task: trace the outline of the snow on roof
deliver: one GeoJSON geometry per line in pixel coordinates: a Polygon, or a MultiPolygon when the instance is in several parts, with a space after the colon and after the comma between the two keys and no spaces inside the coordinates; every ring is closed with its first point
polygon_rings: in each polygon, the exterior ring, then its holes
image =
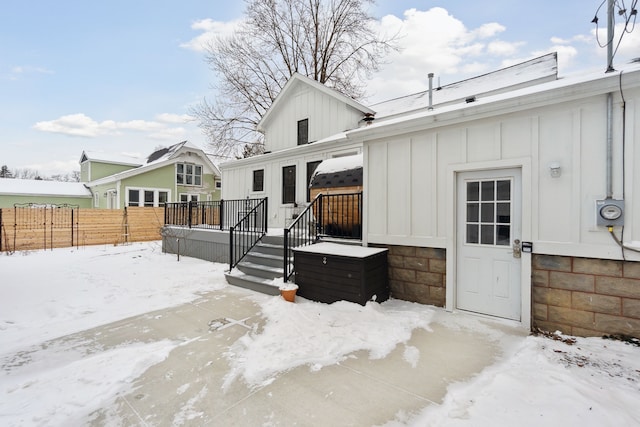
{"type": "MultiPolygon", "coordinates": [[[[456,102],[463,102],[469,98],[490,94],[495,94],[537,84],[541,82],[551,81],[557,79],[557,53],[552,53],[513,66],[434,89],[432,93],[433,106],[456,102]]],[[[383,102],[370,106],[376,111],[375,120],[429,107],[429,90],[383,102]]]]}
{"type": "Polygon", "coordinates": [[[347,156],[328,159],[320,163],[316,169],[315,174],[324,174],[335,173],[344,171],[351,170],[358,168],[362,168],[363,164],[363,157],[361,153],[357,155],[347,156]]]}
{"type": "Polygon", "coordinates": [[[90,151],[84,150],[80,162],[81,163],[88,160],[95,161],[128,165],[139,166],[144,164],[144,159],[131,155],[122,153],[107,153],[100,151],[90,151]]]}
{"type": "Polygon", "coordinates": [[[0,180],[0,194],[5,195],[34,195],[53,196],[88,197],[92,197],[91,191],[81,183],[37,180],[21,179],[9,179],[5,178],[0,180]]]}

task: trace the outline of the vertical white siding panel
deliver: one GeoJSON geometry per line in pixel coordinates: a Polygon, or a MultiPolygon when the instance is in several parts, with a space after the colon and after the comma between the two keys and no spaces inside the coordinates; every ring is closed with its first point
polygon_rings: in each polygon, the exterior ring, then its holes
{"type": "Polygon", "coordinates": [[[466,160],[466,131],[454,128],[440,132],[436,135],[437,141],[437,202],[434,207],[437,211],[437,237],[447,237],[447,197],[448,195],[446,186],[447,180],[447,169],[448,165],[459,163],[464,163],[466,160]]]}
{"type": "Polygon", "coordinates": [[[531,118],[529,116],[519,117],[510,116],[501,123],[501,144],[502,158],[506,159],[511,158],[518,158],[529,157],[531,154],[532,134],[533,135],[531,118]]]}
{"type": "Polygon", "coordinates": [[[402,140],[396,140],[389,142],[388,159],[388,181],[389,185],[388,206],[388,220],[387,227],[389,234],[396,236],[406,236],[410,235],[410,219],[409,215],[410,209],[410,186],[411,174],[409,165],[411,164],[411,146],[410,139],[407,138],[402,140]]]}
{"type": "Polygon", "coordinates": [[[500,139],[496,137],[496,124],[488,123],[490,124],[477,125],[471,126],[467,128],[467,137],[468,161],[475,162],[493,160],[498,160],[500,157],[500,139]]]}
{"type": "Polygon", "coordinates": [[[387,158],[387,143],[383,142],[369,144],[368,155],[368,180],[365,184],[368,189],[368,200],[365,212],[367,216],[369,234],[382,235],[387,234],[387,217],[388,197],[389,189],[387,185],[388,181],[387,158]]]}
{"type": "MultiPolygon", "coordinates": [[[[530,118],[531,123],[530,127],[531,131],[531,143],[530,154],[532,163],[531,166],[531,181],[532,185],[531,194],[532,198],[531,203],[532,216],[531,221],[531,235],[533,240],[539,240],[539,231],[540,213],[538,208],[540,197],[540,173],[539,156],[538,158],[540,137],[539,132],[539,117],[536,115],[530,118]]],[[[523,198],[523,210],[527,202],[523,198]]]]}
{"type": "Polygon", "coordinates": [[[410,169],[411,173],[411,235],[417,237],[422,237],[433,236],[434,229],[432,228],[433,220],[435,213],[435,204],[432,204],[433,195],[435,194],[436,184],[434,180],[433,168],[434,164],[433,159],[433,148],[434,144],[430,134],[422,134],[412,139],[411,144],[411,165],[410,169]]]}
{"type": "Polygon", "coordinates": [[[572,218],[568,202],[571,198],[573,174],[571,160],[572,156],[573,130],[573,115],[569,110],[547,112],[540,117],[540,141],[539,145],[540,171],[540,187],[541,197],[539,201],[539,231],[541,240],[561,242],[570,240],[572,223],[577,218],[572,218]],[[549,164],[556,161],[561,163],[563,172],[561,177],[557,178],[550,177],[549,164]]]}
{"type": "Polygon", "coordinates": [[[572,112],[572,144],[571,167],[571,187],[572,185],[570,204],[570,216],[575,219],[570,225],[570,241],[577,242],[581,241],[582,231],[587,219],[581,216],[582,194],[582,173],[581,150],[582,128],[583,127],[581,110],[578,108],[572,112]]]}

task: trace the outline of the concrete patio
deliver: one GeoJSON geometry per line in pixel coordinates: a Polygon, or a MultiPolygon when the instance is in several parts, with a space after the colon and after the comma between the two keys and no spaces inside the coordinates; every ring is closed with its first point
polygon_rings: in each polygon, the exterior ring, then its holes
{"type": "Polygon", "coordinates": [[[363,426],[380,425],[394,419],[398,413],[411,413],[442,401],[448,385],[468,379],[499,358],[503,342],[525,336],[528,332],[518,327],[473,316],[438,311],[431,323],[431,331],[415,330],[408,345],[418,348],[420,356],[415,368],[403,358],[403,349],[400,345],[384,359],[371,360],[366,352],[357,352],[339,364],[312,371],[309,366],[302,366],[281,374],[269,385],[253,389],[249,388],[238,378],[224,391],[223,380],[230,367],[224,354],[232,343],[262,322],[258,306],[250,299],[251,291],[229,287],[212,292],[192,303],[131,318],[73,335],[86,344],[91,341],[103,351],[133,341],[150,342],[165,339],[181,341],[185,343],[172,351],[167,359],[151,368],[135,381],[132,393],[119,397],[112,406],[93,413],[91,417],[93,426],[110,425],[145,426],[149,425],[278,426],[363,426]],[[453,316],[466,316],[469,324],[480,322],[490,325],[491,334],[480,334],[473,328],[460,327],[460,322],[447,322],[453,316]]]}

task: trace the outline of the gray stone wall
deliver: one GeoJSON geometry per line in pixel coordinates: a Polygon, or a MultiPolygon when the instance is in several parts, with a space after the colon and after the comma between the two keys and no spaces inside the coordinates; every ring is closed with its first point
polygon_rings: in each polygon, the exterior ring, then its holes
{"type": "Polygon", "coordinates": [[[406,246],[392,246],[387,245],[378,247],[388,247],[388,272],[392,298],[399,299],[442,307],[445,305],[446,253],[445,249],[412,247],[406,246]]]}
{"type": "Polygon", "coordinates": [[[564,333],[579,336],[601,336],[607,334],[620,334],[640,338],[640,262],[605,260],[571,257],[540,255],[534,254],[532,264],[532,300],[533,326],[551,332],[558,330],[564,333]]]}

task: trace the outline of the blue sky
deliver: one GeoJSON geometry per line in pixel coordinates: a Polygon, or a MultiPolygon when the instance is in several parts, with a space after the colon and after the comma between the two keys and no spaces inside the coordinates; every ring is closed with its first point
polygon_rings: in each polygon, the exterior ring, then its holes
{"type": "MultiPolygon", "coordinates": [[[[215,77],[204,61],[201,43],[213,34],[229,31],[242,18],[243,2],[203,0],[110,0],[106,2],[79,0],[5,0],[0,18],[0,165],[38,170],[43,176],[79,170],[78,161],[83,150],[146,155],[159,146],[167,146],[187,139],[204,147],[206,142],[193,121],[188,121],[189,108],[205,97],[213,98],[215,94],[211,89],[215,77]]],[[[428,73],[434,72],[442,84],[450,83],[553,51],[559,51],[560,74],[606,68],[605,50],[597,47],[592,20],[602,0],[498,0],[479,2],[464,0],[380,0],[372,10],[382,31],[402,33],[403,53],[390,55],[384,68],[370,79],[368,103],[395,97],[426,89],[428,73]]],[[[620,63],[640,55],[640,33],[639,29],[626,36],[615,60],[620,63]]],[[[606,10],[602,8],[599,14],[601,27],[606,26],[606,10]]]]}

